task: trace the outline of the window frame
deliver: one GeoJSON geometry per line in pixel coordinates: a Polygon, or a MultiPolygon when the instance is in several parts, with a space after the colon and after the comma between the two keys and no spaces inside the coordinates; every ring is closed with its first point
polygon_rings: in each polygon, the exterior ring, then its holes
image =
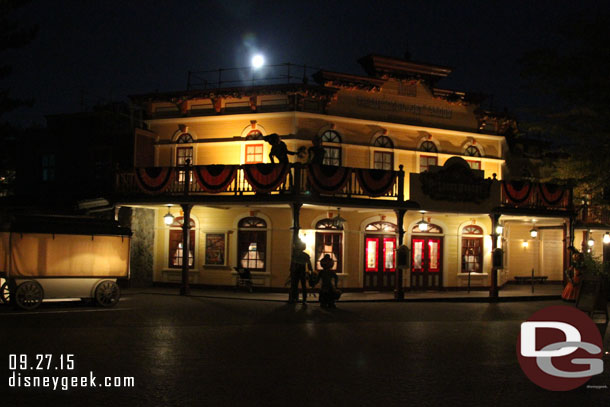
{"type": "Polygon", "coordinates": [[[429,170],[430,165],[438,166],[438,157],[434,156],[424,155],[420,155],[419,158],[419,172],[422,173],[429,170]],[[422,170],[422,159],[430,160],[434,160],[434,164],[430,164],[428,161],[425,166],[425,168],[426,169],[422,170]]]}
{"type": "Polygon", "coordinates": [[[237,244],[237,263],[238,267],[246,268],[253,272],[266,272],[268,262],[267,260],[269,252],[267,238],[267,222],[261,218],[253,216],[249,216],[241,219],[238,223],[237,244]],[[256,243],[256,256],[252,259],[249,254],[251,251],[252,243],[256,243]],[[256,262],[261,260],[263,267],[248,267],[251,261],[256,262]],[[262,256],[258,257],[258,253],[262,253],[262,256]],[[246,261],[246,267],[244,266],[243,261],[246,261]],[[248,253],[248,258],[243,257],[248,253]],[[243,249],[247,244],[247,250],[243,249]]]}
{"type": "MultiPolygon", "coordinates": [[[[168,231],[167,252],[168,253],[166,265],[169,269],[182,269],[182,254],[178,255],[179,244],[182,244],[182,235],[183,231],[182,228],[183,216],[175,217],[172,224],[167,227],[168,231]],[[172,254],[172,250],[176,252],[176,255],[172,254]],[[175,259],[178,264],[173,264],[175,259]],[[172,247],[175,241],[175,248],[172,247]]],[[[189,271],[195,269],[196,251],[196,232],[195,234],[196,225],[195,221],[191,217],[189,228],[189,251],[192,251],[192,264],[189,260],[189,271]]],[[[191,261],[191,256],[189,252],[189,259],[191,261]]]]}
{"type": "Polygon", "coordinates": [[[245,152],[244,163],[247,164],[256,164],[263,163],[264,159],[264,143],[251,143],[245,145],[245,152]],[[249,153],[249,150],[255,148],[260,148],[260,153],[254,152],[255,153],[249,153]],[[253,160],[249,160],[249,156],[253,156],[254,158],[253,160]],[[257,160],[257,156],[260,154],[260,160],[257,160]]]}
{"type": "Polygon", "coordinates": [[[390,170],[394,170],[394,156],[393,152],[389,151],[383,151],[375,150],[373,156],[373,169],[390,170]],[[382,156],[380,157],[389,157],[389,161],[386,161],[382,158],[382,160],[378,160],[378,155],[382,156]],[[382,164],[379,167],[378,164],[382,164]]]}

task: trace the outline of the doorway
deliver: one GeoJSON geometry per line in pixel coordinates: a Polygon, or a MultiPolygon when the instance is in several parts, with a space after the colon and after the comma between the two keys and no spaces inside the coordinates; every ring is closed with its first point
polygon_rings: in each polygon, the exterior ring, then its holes
{"type": "Polygon", "coordinates": [[[396,244],[397,240],[395,236],[387,235],[365,235],[365,254],[364,281],[363,286],[365,290],[374,290],[387,291],[395,288],[396,268],[396,244]]]}
{"type": "Polygon", "coordinates": [[[413,236],[411,242],[412,251],[411,272],[411,288],[416,290],[439,289],[442,287],[442,248],[443,238],[434,236],[413,236]]]}

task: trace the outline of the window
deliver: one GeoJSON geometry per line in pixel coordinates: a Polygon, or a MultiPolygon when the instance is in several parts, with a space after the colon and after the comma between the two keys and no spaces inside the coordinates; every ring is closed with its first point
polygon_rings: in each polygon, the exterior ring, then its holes
{"type": "Polygon", "coordinates": [[[481,170],[481,163],[480,161],[466,160],[471,168],[471,169],[476,170],[481,170]]]}
{"type": "Polygon", "coordinates": [[[442,228],[439,226],[434,224],[428,223],[428,227],[426,231],[422,231],[419,229],[419,225],[415,225],[412,230],[412,233],[425,233],[438,234],[442,234],[443,232],[442,228]]]}
{"type": "Polygon", "coordinates": [[[376,221],[378,222],[373,222],[367,225],[365,229],[366,231],[383,232],[393,234],[397,233],[397,226],[394,224],[389,222],[381,221],[376,221]]]}
{"type": "Polygon", "coordinates": [[[263,219],[256,217],[247,217],[240,220],[238,227],[238,264],[242,267],[254,271],[265,271],[266,259],[266,251],[267,227],[266,223],[263,219]]]}
{"type": "Polygon", "coordinates": [[[420,173],[427,171],[428,171],[430,166],[436,166],[437,164],[437,157],[429,156],[420,156],[420,173]]]}
{"type": "Polygon", "coordinates": [[[393,143],[391,139],[388,137],[383,135],[378,137],[377,138],[373,145],[377,147],[388,148],[393,148],[393,143]]]}
{"type": "MultiPolygon", "coordinates": [[[[183,250],[183,237],[182,235],[183,217],[176,217],[173,222],[169,227],[169,249],[168,268],[182,268],[183,250]]],[[[189,268],[193,268],[194,264],[195,236],[195,223],[191,218],[189,224],[190,231],[189,234],[189,245],[188,262],[189,268]]]]}
{"type": "Polygon", "coordinates": [[[462,265],[461,269],[462,273],[481,273],[482,269],[483,229],[479,226],[471,224],[463,227],[462,232],[463,235],[473,235],[475,236],[462,237],[462,248],[461,252],[462,256],[462,265]]]}
{"type": "Polygon", "coordinates": [[[192,135],[187,133],[184,133],[180,135],[177,140],[177,143],[181,144],[184,143],[193,143],[194,140],[193,139],[192,135]]]}
{"type": "Polygon", "coordinates": [[[225,265],[225,255],[226,239],[224,233],[206,233],[205,265],[225,265]]]}
{"type": "Polygon", "coordinates": [[[481,157],[481,155],[480,151],[477,147],[470,145],[472,146],[468,146],[465,150],[465,154],[466,156],[481,157]]]}
{"type": "Polygon", "coordinates": [[[342,225],[341,227],[337,226],[337,225],[333,219],[325,218],[316,223],[316,229],[337,230],[343,230],[343,229],[342,225]]]}
{"type": "Polygon", "coordinates": [[[391,170],[393,169],[393,153],[389,152],[375,151],[374,154],[374,169],[391,170]]]}
{"type": "MultiPolygon", "coordinates": [[[[191,166],[193,163],[193,147],[178,147],[176,151],[176,167],[186,166],[188,159],[191,166]]],[[[185,182],[185,171],[178,171],[178,182],[185,182]]],[[[193,182],[193,175],[191,171],[190,176],[190,181],[193,182]]]]}
{"type": "Polygon", "coordinates": [[[245,163],[250,164],[263,163],[263,144],[250,144],[246,146],[246,156],[245,163]]]}
{"type": "Polygon", "coordinates": [[[437,148],[435,144],[431,141],[425,141],[420,145],[420,149],[421,151],[437,153],[437,148]]]}
{"type": "MultiPolygon", "coordinates": [[[[323,162],[324,166],[325,165],[341,166],[341,148],[337,146],[324,146],[325,154],[323,162]]],[[[341,143],[341,139],[338,133],[332,130],[328,130],[321,135],[321,139],[322,143],[341,143]]]]}
{"type": "Polygon", "coordinates": [[[41,172],[42,181],[46,182],[55,180],[55,154],[44,154],[41,159],[42,163],[42,174],[41,172]]]}
{"type": "Polygon", "coordinates": [[[247,140],[262,140],[263,138],[263,137],[262,133],[258,130],[252,130],[247,134],[246,139],[247,140]]]}
{"type": "Polygon", "coordinates": [[[316,229],[325,230],[325,232],[316,232],[315,237],[315,263],[314,268],[318,271],[322,270],[320,263],[321,260],[327,253],[334,262],[332,269],[337,272],[340,273],[342,269],[342,233],[343,227],[338,227],[332,219],[325,218],[316,223],[316,229]]]}

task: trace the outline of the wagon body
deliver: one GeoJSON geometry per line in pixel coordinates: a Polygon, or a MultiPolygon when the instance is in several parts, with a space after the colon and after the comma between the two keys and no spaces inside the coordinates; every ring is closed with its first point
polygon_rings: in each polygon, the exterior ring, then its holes
{"type": "Polygon", "coordinates": [[[19,287],[30,290],[30,297],[41,291],[44,299],[95,298],[99,294],[101,286],[117,291],[116,278],[129,278],[130,230],[119,226],[117,222],[105,220],[77,217],[29,217],[13,219],[5,225],[0,235],[0,271],[10,287],[10,295],[19,294],[19,287]],[[32,295],[32,289],[37,292],[32,295]]]}

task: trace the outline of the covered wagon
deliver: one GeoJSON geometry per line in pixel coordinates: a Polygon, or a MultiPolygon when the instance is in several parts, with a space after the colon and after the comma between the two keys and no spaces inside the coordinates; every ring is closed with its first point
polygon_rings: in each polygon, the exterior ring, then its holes
{"type": "Polygon", "coordinates": [[[0,232],[0,275],[3,279],[1,297],[4,302],[11,302],[23,309],[35,309],[43,300],[76,298],[87,299],[95,299],[96,303],[106,307],[115,305],[119,300],[121,294],[116,279],[129,277],[129,263],[131,231],[127,228],[122,227],[115,221],[84,217],[50,216],[19,216],[3,222],[0,232]]]}

